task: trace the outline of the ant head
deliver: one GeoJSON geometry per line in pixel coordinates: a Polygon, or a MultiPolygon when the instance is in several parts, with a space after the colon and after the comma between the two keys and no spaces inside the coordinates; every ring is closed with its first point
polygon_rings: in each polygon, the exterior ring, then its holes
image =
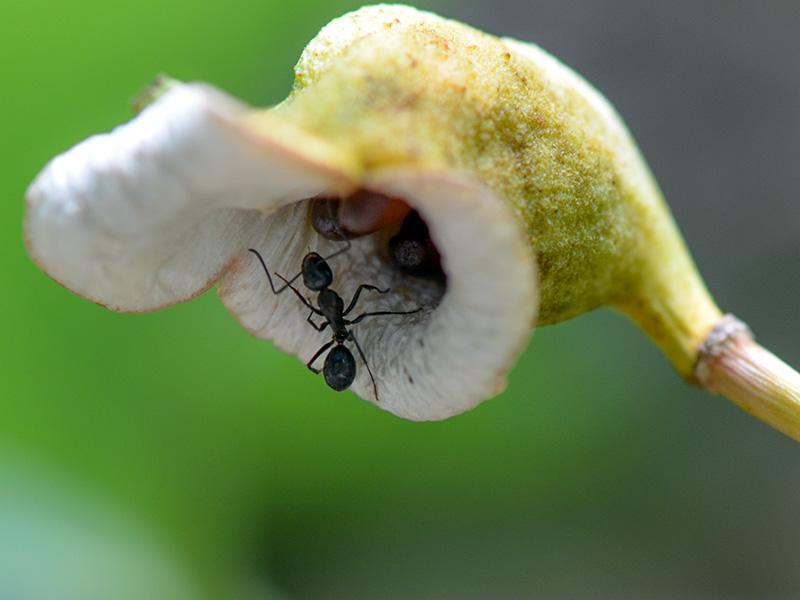
{"type": "Polygon", "coordinates": [[[302,261],[302,273],[304,285],[309,289],[313,291],[321,291],[327,288],[332,284],[333,278],[332,271],[327,262],[322,256],[315,252],[309,252],[302,261]]]}

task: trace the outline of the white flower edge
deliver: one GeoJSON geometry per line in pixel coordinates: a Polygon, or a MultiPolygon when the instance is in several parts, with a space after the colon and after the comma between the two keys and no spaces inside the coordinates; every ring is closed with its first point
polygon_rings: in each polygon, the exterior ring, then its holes
{"type": "MultiPolygon", "coordinates": [[[[307,154],[326,145],[311,134],[276,124],[272,132],[269,119],[253,119],[249,108],[209,85],[191,84],[173,88],[129,123],[106,135],[94,136],[52,161],[29,187],[26,238],[30,254],[48,275],[78,294],[114,310],[137,312],[154,310],[192,298],[224,277],[218,295],[237,320],[255,336],[271,340],[306,363],[330,337],[307,324],[308,310],[291,291],[273,295],[260,263],[246,249],[257,248],[273,273],[294,276],[309,249],[327,256],[343,244],[324,239],[310,227],[305,199],[324,193],[344,193],[357,185],[405,200],[423,216],[440,251],[447,289],[407,280],[391,267],[381,251],[387,232],[353,240],[351,249],[331,261],[335,288],[347,302],[362,282],[391,290],[384,295],[366,291],[350,318],[366,311],[424,309],[414,314],[369,317],[352,328],[378,384],[377,398],[368,372],[355,349],[358,373],[351,390],[382,408],[410,420],[439,420],[464,412],[504,389],[507,374],[533,330],[538,305],[535,261],[515,215],[493,191],[465,174],[398,169],[366,173],[356,184],[343,173],[354,172],[345,148],[317,154],[340,157],[340,166],[307,154]]],[[[316,296],[303,288],[303,294],[313,302],[316,296]]]]}
{"type": "Polygon", "coordinates": [[[54,280],[81,296],[120,312],[141,312],[154,310],[190,299],[212,286],[235,255],[242,251],[259,220],[252,210],[271,211],[285,202],[344,184],[344,175],[291,152],[280,140],[254,134],[245,123],[249,107],[207,84],[186,84],[173,88],[133,120],[107,134],[94,136],[53,159],[31,184],[26,195],[25,241],[31,258],[54,280]]]}

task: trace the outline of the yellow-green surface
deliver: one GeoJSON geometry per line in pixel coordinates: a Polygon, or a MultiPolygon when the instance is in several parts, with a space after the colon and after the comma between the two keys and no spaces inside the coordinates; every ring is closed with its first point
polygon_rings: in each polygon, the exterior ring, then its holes
{"type": "Polygon", "coordinates": [[[503,395],[450,422],[417,424],[394,418],[346,393],[336,395],[295,360],[246,335],[212,295],[151,315],[116,315],[70,294],[53,283],[28,260],[20,237],[24,189],[49,158],[93,133],[104,131],[131,117],[126,102],[160,70],[184,80],[204,79],[256,105],[280,101],[291,87],[291,69],[303,46],[325,22],[357,4],[241,2],[7,3],[2,7],[0,126],[1,270],[5,285],[0,304],[0,592],[3,599],[261,597],[342,598],[645,597],[760,597],[798,592],[797,576],[796,445],[723,402],[686,388],[656,348],[622,318],[605,311],[537,332],[503,395]]]}

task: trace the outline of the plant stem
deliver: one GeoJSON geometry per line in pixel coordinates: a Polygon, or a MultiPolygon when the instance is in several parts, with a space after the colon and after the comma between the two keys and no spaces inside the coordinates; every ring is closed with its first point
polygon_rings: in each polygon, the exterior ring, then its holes
{"type": "Polygon", "coordinates": [[[725,315],[715,326],[699,349],[698,360],[695,369],[695,376],[702,387],[711,393],[722,395],[749,413],[795,440],[800,441],[800,374],[773,354],[754,341],[752,334],[746,325],[731,315],[725,315]]]}

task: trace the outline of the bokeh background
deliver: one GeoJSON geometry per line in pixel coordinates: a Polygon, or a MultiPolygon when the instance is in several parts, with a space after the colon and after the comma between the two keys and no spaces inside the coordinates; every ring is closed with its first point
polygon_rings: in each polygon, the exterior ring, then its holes
{"type": "MultiPolygon", "coordinates": [[[[128,100],[161,70],[184,80],[206,80],[256,105],[274,104],[287,94],[302,46],[330,19],[359,6],[356,1],[140,0],[136,2],[8,0],[0,4],[0,144],[0,273],[0,599],[9,600],[346,598],[350,599],[625,598],[795,598],[800,596],[800,447],[723,400],[685,386],[658,351],[623,316],[604,310],[537,332],[501,396],[444,423],[405,423],[347,393],[335,394],[299,362],[241,331],[211,292],[190,303],[149,315],[117,315],[74,296],[45,277],[26,257],[21,234],[24,189],[48,159],[83,139],[130,119],[128,100]]],[[[718,304],[748,321],[763,344],[797,367],[800,363],[796,306],[800,288],[800,168],[800,3],[780,1],[570,0],[510,1],[443,0],[416,4],[495,33],[537,42],[585,75],[617,105],[649,160],[718,304]]]]}

